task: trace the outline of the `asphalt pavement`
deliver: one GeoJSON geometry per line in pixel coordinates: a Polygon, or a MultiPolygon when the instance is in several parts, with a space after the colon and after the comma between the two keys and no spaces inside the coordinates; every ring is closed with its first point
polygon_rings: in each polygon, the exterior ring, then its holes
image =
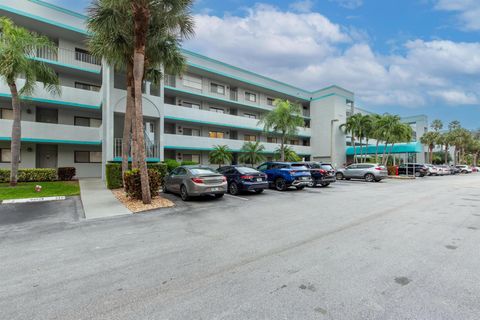
{"type": "Polygon", "coordinates": [[[178,203],[177,207],[143,214],[88,221],[75,216],[70,206],[57,211],[52,219],[25,219],[15,222],[13,218],[2,218],[6,210],[0,207],[0,319],[10,319],[320,319],[480,319],[480,174],[467,176],[431,177],[409,181],[386,181],[379,183],[343,181],[326,188],[281,192],[269,190],[259,195],[226,196],[221,200],[205,199],[183,203],[175,196],[169,195],[178,203]]]}

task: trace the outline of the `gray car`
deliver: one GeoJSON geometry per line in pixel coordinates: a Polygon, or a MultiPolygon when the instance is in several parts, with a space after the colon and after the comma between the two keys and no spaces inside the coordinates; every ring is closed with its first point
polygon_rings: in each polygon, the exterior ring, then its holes
{"type": "Polygon", "coordinates": [[[356,179],[363,179],[368,182],[378,182],[383,179],[388,177],[388,172],[385,166],[377,164],[362,163],[364,164],[353,164],[346,167],[337,169],[336,177],[338,180],[347,179],[345,180],[356,179]]]}
{"type": "Polygon", "coordinates": [[[173,170],[165,179],[164,192],[180,194],[182,200],[187,201],[190,197],[195,196],[213,195],[217,198],[221,198],[227,191],[227,181],[225,177],[212,169],[204,166],[180,166],[173,170]]]}

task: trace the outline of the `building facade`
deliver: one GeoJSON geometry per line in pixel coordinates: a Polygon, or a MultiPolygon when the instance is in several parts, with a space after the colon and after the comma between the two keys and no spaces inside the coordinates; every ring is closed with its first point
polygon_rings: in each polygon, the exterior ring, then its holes
{"type": "MultiPolygon", "coordinates": [[[[157,162],[167,158],[192,161],[208,164],[208,154],[215,145],[228,145],[236,158],[245,141],[260,141],[265,147],[265,155],[270,160],[279,145],[278,137],[271,133],[265,133],[259,122],[260,117],[274,108],[273,101],[278,98],[287,99],[301,105],[305,126],[298,128],[298,134],[288,141],[289,146],[306,160],[330,161],[339,166],[346,162],[346,137],[340,128],[354,106],[354,93],[337,86],[332,86],[311,92],[183,49],[189,67],[183,76],[166,76],[159,87],[147,82],[144,86],[143,102],[147,160],[157,162]]],[[[0,15],[9,17],[18,25],[48,37],[56,44],[57,49],[32,52],[31,58],[47,63],[56,71],[60,79],[61,95],[53,96],[38,85],[32,97],[24,97],[22,104],[22,131],[21,168],[76,166],[78,177],[98,177],[104,174],[104,164],[110,161],[120,161],[126,96],[125,76],[89,54],[86,44],[88,33],[85,26],[85,16],[39,0],[3,0],[0,5],[0,15]]],[[[7,84],[0,82],[0,167],[9,167],[11,127],[11,98],[7,84]]],[[[17,83],[22,86],[22,78],[17,83]]]]}

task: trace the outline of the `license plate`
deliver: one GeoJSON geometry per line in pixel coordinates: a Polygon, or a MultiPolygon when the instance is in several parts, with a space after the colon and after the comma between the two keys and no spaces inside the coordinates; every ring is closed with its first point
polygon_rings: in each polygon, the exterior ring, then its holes
{"type": "Polygon", "coordinates": [[[304,180],[308,180],[308,177],[303,177],[300,179],[304,180]]]}
{"type": "Polygon", "coordinates": [[[261,182],[262,180],[262,178],[257,178],[257,182],[261,182]]]}
{"type": "Polygon", "coordinates": [[[212,189],[211,187],[211,191],[218,191],[221,189],[217,187],[213,187],[212,189]]]}

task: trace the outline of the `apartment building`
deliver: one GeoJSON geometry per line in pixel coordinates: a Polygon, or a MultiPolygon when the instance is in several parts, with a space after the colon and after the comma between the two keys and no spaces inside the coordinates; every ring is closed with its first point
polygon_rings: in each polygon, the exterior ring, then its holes
{"type": "MultiPolygon", "coordinates": [[[[354,93],[335,85],[312,92],[185,50],[188,66],[187,72],[181,76],[167,76],[159,86],[145,82],[143,100],[147,161],[157,162],[167,158],[208,163],[208,154],[215,145],[228,145],[233,152],[235,161],[245,141],[260,141],[265,147],[265,156],[270,159],[279,145],[278,137],[271,133],[266,133],[258,122],[261,116],[274,108],[273,101],[278,98],[287,99],[301,105],[305,125],[298,129],[298,134],[287,142],[305,160],[331,161],[339,165],[346,161],[346,135],[339,129],[354,106],[354,93]]],[[[75,166],[79,177],[98,177],[104,174],[104,163],[121,160],[123,127],[126,94],[124,74],[117,72],[103,61],[99,61],[89,54],[86,42],[88,35],[85,25],[85,16],[39,0],[3,0],[0,5],[0,15],[9,17],[17,24],[50,38],[58,47],[54,50],[36,50],[30,58],[48,63],[59,75],[62,93],[55,97],[38,86],[32,97],[24,97],[22,108],[22,133],[21,168],[75,166]]],[[[9,167],[11,127],[11,99],[7,84],[0,82],[0,167],[9,167]]]]}

